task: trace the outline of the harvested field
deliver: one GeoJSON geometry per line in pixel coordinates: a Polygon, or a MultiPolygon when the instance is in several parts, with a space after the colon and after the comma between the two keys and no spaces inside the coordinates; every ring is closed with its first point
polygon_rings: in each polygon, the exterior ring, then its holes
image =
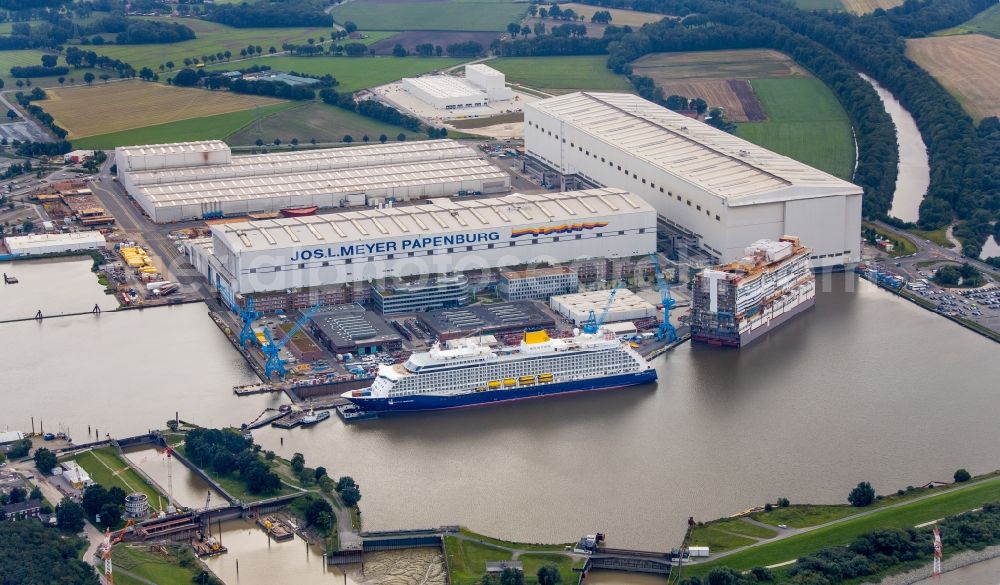
{"type": "Polygon", "coordinates": [[[519,22],[527,11],[527,4],[501,0],[427,0],[418,2],[379,0],[354,0],[334,7],[330,12],[338,23],[353,21],[362,29],[390,31],[425,30],[452,31],[504,31],[509,22],[519,22]]]}
{"type": "Polygon", "coordinates": [[[57,123],[68,131],[70,139],[206,116],[250,109],[255,107],[281,103],[281,100],[261,97],[170,86],[140,81],[128,81],[80,87],[53,89],[48,92],[50,98],[38,104],[56,119],[57,123]]]}
{"type": "Polygon", "coordinates": [[[748,81],[750,79],[792,77],[804,77],[808,74],[783,53],[770,50],[735,50],[721,51],[650,54],[641,58],[633,64],[633,73],[650,77],[661,87],[666,95],[679,95],[691,98],[702,98],[712,107],[722,107],[729,119],[738,122],[767,120],[765,112],[748,81]]]}
{"type": "Polygon", "coordinates": [[[978,120],[986,117],[1000,115],[1000,39],[977,34],[968,35],[914,39],[907,41],[907,55],[932,75],[956,97],[968,113],[978,120]]]}
{"type": "MultiPolygon", "coordinates": [[[[599,10],[605,10],[610,12],[612,16],[611,24],[621,26],[627,25],[636,28],[640,27],[644,24],[654,22],[658,22],[664,18],[677,18],[661,14],[621,9],[611,8],[574,3],[559,4],[563,10],[568,9],[574,10],[577,14],[581,14],[585,17],[585,21],[589,23],[592,15],[599,10]]],[[[554,21],[548,20],[546,22],[558,23],[563,21],[554,21]]]]}
{"type": "Polygon", "coordinates": [[[777,51],[764,49],[707,51],[670,53],[655,53],[644,56],[633,63],[634,73],[650,76],[657,80],[684,79],[698,79],[741,78],[745,79],[809,75],[789,57],[777,51]]]}
{"type": "Polygon", "coordinates": [[[379,41],[370,45],[370,49],[375,51],[376,55],[391,55],[396,44],[400,44],[412,53],[417,45],[428,43],[444,47],[450,44],[472,41],[480,43],[484,47],[488,48],[492,42],[501,35],[496,32],[484,32],[462,31],[447,32],[437,31],[407,31],[379,41]]]}
{"type": "Polygon", "coordinates": [[[861,15],[870,13],[879,8],[885,9],[889,9],[902,4],[903,0],[841,0],[847,10],[853,13],[861,15]]]}

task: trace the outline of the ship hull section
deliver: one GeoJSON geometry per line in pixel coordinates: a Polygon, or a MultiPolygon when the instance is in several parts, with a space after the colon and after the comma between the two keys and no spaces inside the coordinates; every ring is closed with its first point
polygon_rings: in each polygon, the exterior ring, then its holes
{"type": "Polygon", "coordinates": [[[658,376],[653,368],[644,371],[584,380],[578,380],[479,392],[451,396],[413,395],[390,398],[357,397],[343,396],[359,407],[368,412],[391,413],[421,412],[462,408],[593,391],[614,389],[654,382],[658,376]]]}

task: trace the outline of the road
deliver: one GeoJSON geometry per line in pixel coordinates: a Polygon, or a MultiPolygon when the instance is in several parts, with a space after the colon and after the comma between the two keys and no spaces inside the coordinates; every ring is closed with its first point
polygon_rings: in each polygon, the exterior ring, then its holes
{"type": "Polygon", "coordinates": [[[873,224],[884,230],[909,241],[917,247],[918,251],[914,256],[898,260],[905,265],[912,264],[917,261],[928,260],[949,260],[960,263],[967,262],[982,271],[989,274],[995,281],[1000,281],[1000,271],[988,264],[977,259],[973,259],[963,255],[959,246],[953,249],[943,247],[904,230],[899,229],[880,221],[872,221],[873,224]]]}
{"type": "MultiPolygon", "coordinates": [[[[38,471],[32,459],[11,463],[12,467],[24,476],[29,475],[35,476],[31,481],[39,487],[44,497],[54,506],[63,500],[64,494],[50,479],[38,471]]],[[[88,547],[83,556],[83,560],[93,566],[98,567],[97,552],[104,539],[104,535],[94,526],[90,522],[86,522],[83,531],[89,543],[88,547]]]]}

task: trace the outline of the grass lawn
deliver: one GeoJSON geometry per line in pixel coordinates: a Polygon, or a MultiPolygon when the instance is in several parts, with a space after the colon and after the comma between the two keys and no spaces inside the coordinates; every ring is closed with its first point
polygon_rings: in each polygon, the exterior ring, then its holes
{"type": "Polygon", "coordinates": [[[519,556],[523,564],[525,579],[526,583],[537,583],[537,575],[538,571],[542,566],[549,565],[553,565],[557,567],[561,575],[563,584],[571,585],[576,582],[578,578],[578,574],[573,571],[574,566],[583,567],[583,560],[575,564],[572,557],[560,554],[527,553],[519,556]]]}
{"type": "Polygon", "coordinates": [[[934,36],[945,36],[958,34],[979,33],[1000,38],[1000,5],[994,3],[994,5],[978,14],[968,21],[955,27],[935,32],[934,36]]]}
{"type": "Polygon", "coordinates": [[[737,132],[738,136],[774,151],[818,168],[841,178],[849,180],[853,173],[855,151],[850,123],[846,114],[831,91],[817,78],[794,78],[751,79],[751,84],[768,116],[768,122],[741,123],[737,132]]]}
{"type": "Polygon", "coordinates": [[[705,546],[709,547],[711,553],[717,553],[727,551],[757,542],[757,539],[750,538],[734,534],[713,528],[710,524],[693,529],[688,542],[690,546],[705,546]]]}
{"type": "Polygon", "coordinates": [[[463,527],[459,529],[461,534],[481,540],[486,543],[508,548],[525,550],[540,551],[563,551],[567,545],[571,545],[574,543],[547,544],[531,543],[524,543],[508,541],[487,536],[477,533],[463,527]]]}
{"type": "Polygon", "coordinates": [[[145,547],[135,547],[123,544],[119,544],[113,548],[112,557],[115,571],[114,580],[117,585],[146,585],[146,582],[134,578],[119,571],[123,570],[160,585],[190,585],[196,573],[196,564],[189,568],[181,567],[178,557],[173,554],[165,555],[159,552],[151,552],[145,547]]]}
{"type": "MultiPolygon", "coordinates": [[[[223,139],[254,121],[257,113],[254,109],[240,111],[179,121],[87,137],[73,141],[74,147],[88,149],[108,149],[124,145],[151,144],[216,139],[223,139]]],[[[260,108],[259,113],[263,116],[298,105],[296,102],[284,102],[260,108]]]]}
{"type": "Polygon", "coordinates": [[[401,127],[385,124],[346,110],[318,102],[314,102],[273,113],[262,120],[259,131],[256,123],[247,125],[226,139],[231,145],[253,145],[258,138],[269,144],[277,137],[286,144],[296,137],[303,145],[314,139],[318,142],[340,142],[346,134],[352,136],[355,142],[362,143],[362,136],[367,135],[372,142],[376,142],[380,134],[385,134],[393,142],[401,131],[410,138],[416,134],[401,127]]]}
{"type": "MultiPolygon", "coordinates": [[[[264,495],[258,494],[253,494],[248,491],[244,482],[240,480],[238,474],[233,474],[221,475],[209,469],[202,469],[206,474],[221,485],[229,494],[245,503],[275,497],[282,496],[294,493],[298,493],[298,491],[283,484],[279,492],[264,495]]],[[[183,445],[176,447],[175,450],[186,456],[183,445]]],[[[262,455],[260,460],[264,461],[262,455]]]]}
{"type": "Polygon", "coordinates": [[[948,227],[945,226],[936,230],[929,231],[916,229],[907,230],[912,234],[930,241],[940,246],[947,248],[953,248],[954,244],[950,241],[948,239],[946,235],[948,227]]]}
{"type": "Polygon", "coordinates": [[[907,528],[981,507],[984,503],[1000,501],[1000,478],[994,476],[951,489],[941,490],[935,495],[923,500],[915,501],[893,508],[876,509],[870,514],[847,519],[832,525],[780,540],[759,545],[712,562],[689,566],[689,575],[703,575],[716,566],[727,566],[737,570],[744,570],[757,566],[765,566],[795,559],[825,547],[847,544],[857,536],[879,528],[907,528]]]}
{"type": "Polygon", "coordinates": [[[802,528],[814,526],[855,514],[859,511],[847,505],[796,505],[785,508],[776,507],[770,512],[763,511],[750,514],[751,519],[775,526],[783,524],[793,528],[802,528]]]}
{"type": "MultiPolygon", "coordinates": [[[[280,50],[283,43],[305,43],[308,38],[330,37],[333,30],[321,27],[265,28],[235,28],[203,20],[182,18],[150,17],[149,20],[176,22],[189,26],[195,31],[197,38],[177,43],[126,45],[79,46],[84,50],[93,50],[97,53],[128,62],[138,69],[146,65],[157,72],[159,65],[171,60],[178,66],[183,66],[183,58],[195,58],[202,59],[202,55],[213,54],[230,50],[233,59],[239,59],[239,50],[249,45],[262,46],[265,55],[271,45],[280,50]]],[[[392,33],[369,32],[370,38],[360,41],[368,43],[389,37],[392,33]]]]}
{"type": "Polygon", "coordinates": [[[417,2],[370,2],[363,0],[355,0],[335,7],[330,11],[337,23],[353,21],[363,30],[371,29],[401,31],[410,30],[471,31],[504,31],[508,23],[521,21],[527,11],[527,4],[500,0],[472,1],[464,0],[417,2]]]}
{"type": "MultiPolygon", "coordinates": [[[[37,50],[10,50],[8,51],[0,51],[0,79],[4,84],[3,90],[18,91],[16,84],[17,79],[10,75],[10,68],[16,66],[41,65],[41,56],[48,53],[37,50]]],[[[83,77],[88,71],[97,76],[104,72],[94,68],[72,69],[65,76],[67,86],[71,84],[67,81],[72,78],[78,83],[82,84],[83,77]]],[[[59,87],[58,76],[46,77],[31,78],[32,87],[59,87]]],[[[65,65],[64,59],[60,58],[56,65],[65,65]]]]}
{"type": "Polygon", "coordinates": [[[509,560],[513,557],[510,552],[487,545],[459,539],[449,536],[444,536],[444,549],[448,561],[450,585],[473,585],[479,582],[485,572],[486,562],[505,560],[509,560]]]}
{"type": "Polygon", "coordinates": [[[864,227],[872,229],[880,236],[891,241],[895,245],[889,256],[895,257],[904,256],[915,253],[917,250],[916,245],[912,243],[909,239],[897,235],[887,230],[878,227],[867,222],[863,222],[864,227]]]}
{"type": "Polygon", "coordinates": [[[503,58],[488,61],[490,66],[506,74],[507,81],[528,86],[552,93],[567,93],[578,90],[630,91],[630,85],[625,77],[612,73],[606,66],[607,56],[556,56],[546,57],[503,58]]]}
{"type": "MultiPolygon", "coordinates": [[[[460,64],[466,60],[453,58],[385,57],[363,57],[359,58],[339,57],[263,57],[241,62],[241,66],[248,67],[254,64],[270,65],[273,69],[283,71],[293,71],[315,75],[331,74],[339,81],[336,91],[353,91],[385,84],[405,77],[414,76],[460,64]]],[[[230,69],[227,65],[216,65],[210,69],[230,69]]]]}
{"type": "Polygon", "coordinates": [[[167,500],[134,469],[120,457],[112,447],[104,447],[83,453],[75,457],[76,462],[90,475],[93,481],[109,489],[114,486],[119,486],[128,493],[141,492],[146,494],[151,508],[158,509],[161,499],[165,504],[167,500]]]}

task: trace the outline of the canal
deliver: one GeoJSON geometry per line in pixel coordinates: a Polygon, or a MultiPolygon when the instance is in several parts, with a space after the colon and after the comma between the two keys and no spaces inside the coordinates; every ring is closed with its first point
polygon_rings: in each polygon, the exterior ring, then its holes
{"type": "Polygon", "coordinates": [[[227,505],[227,502],[220,493],[176,459],[169,462],[164,449],[153,445],[138,446],[124,450],[126,458],[166,491],[171,485],[173,490],[172,497],[179,506],[190,508],[204,508],[208,494],[211,491],[211,506],[227,505]]]}
{"type": "MultiPolygon", "coordinates": [[[[679,544],[689,515],[704,521],[784,496],[795,502],[841,503],[857,481],[868,480],[882,493],[933,480],[948,480],[958,466],[979,472],[996,469],[1000,425],[995,424],[1000,395],[983,375],[1000,356],[997,344],[847,274],[821,276],[816,307],[741,352],[685,345],[656,360],[659,385],[585,396],[378,421],[346,427],[335,418],[309,429],[255,431],[256,441],[286,457],[302,451],[309,466],[325,466],[333,476],[351,475],[361,484],[364,526],[371,530],[462,524],[502,538],[532,542],[564,542],[598,530],[608,533],[611,545],[663,550],[679,544]]],[[[231,385],[252,381],[252,373],[207,316],[205,306],[195,305],[0,325],[5,344],[0,360],[4,381],[0,428],[29,429],[31,416],[45,419],[47,428],[69,425],[79,443],[88,425],[121,437],[160,427],[177,409],[183,418],[202,425],[237,425],[284,400],[274,396],[233,397],[231,385]]],[[[57,286],[62,270],[50,274],[50,285],[57,286]]]]}
{"type": "Polygon", "coordinates": [[[890,92],[869,76],[860,73],[860,76],[873,86],[881,99],[896,128],[897,141],[899,149],[898,175],[890,215],[908,222],[916,222],[919,218],[919,207],[928,189],[930,180],[928,153],[913,117],[890,92]]]}

